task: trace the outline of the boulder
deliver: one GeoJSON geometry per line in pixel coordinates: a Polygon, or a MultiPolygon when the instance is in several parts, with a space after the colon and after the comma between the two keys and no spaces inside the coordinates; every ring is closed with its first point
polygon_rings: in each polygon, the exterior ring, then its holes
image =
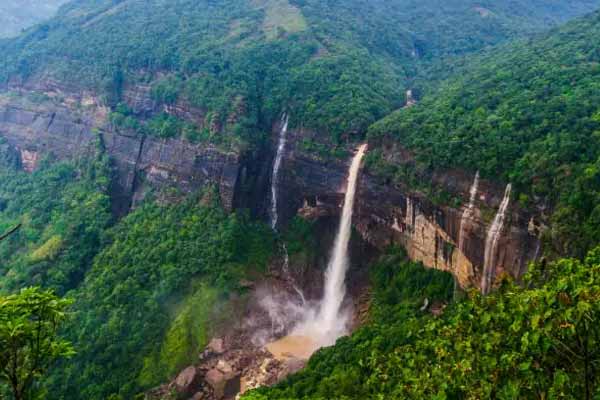
{"type": "Polygon", "coordinates": [[[175,389],[178,394],[186,396],[191,396],[199,390],[201,379],[201,377],[197,370],[195,366],[190,366],[185,369],[179,374],[175,380],[174,385],[175,389]]]}
{"type": "Polygon", "coordinates": [[[233,399],[241,391],[241,378],[239,373],[233,371],[226,374],[215,367],[206,373],[205,380],[211,387],[213,389],[214,397],[219,400],[224,399],[233,399]]]}
{"type": "Polygon", "coordinates": [[[231,364],[224,360],[219,360],[216,367],[219,371],[225,374],[228,374],[233,372],[233,368],[232,368],[231,364]]]}
{"type": "Polygon", "coordinates": [[[225,352],[224,342],[223,339],[219,338],[213,338],[209,343],[206,348],[207,351],[213,354],[221,354],[225,352]]]}

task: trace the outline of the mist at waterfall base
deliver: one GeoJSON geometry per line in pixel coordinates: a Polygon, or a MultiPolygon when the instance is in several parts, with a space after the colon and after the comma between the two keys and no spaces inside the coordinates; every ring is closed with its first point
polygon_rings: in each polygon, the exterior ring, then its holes
{"type": "Polygon", "coordinates": [[[292,300],[283,296],[274,294],[266,294],[261,300],[261,305],[268,312],[272,322],[271,337],[278,337],[287,333],[285,337],[270,343],[266,346],[275,356],[279,353],[290,354],[299,358],[305,358],[313,352],[322,347],[333,345],[338,338],[348,333],[352,312],[351,308],[343,306],[346,293],[345,280],[349,264],[348,248],[352,227],[352,218],[357,182],[362,159],[367,149],[367,145],[361,145],[351,163],[347,181],[347,186],[341,218],[328,265],[325,275],[324,297],[318,302],[307,302],[300,294],[298,299],[292,300]]]}

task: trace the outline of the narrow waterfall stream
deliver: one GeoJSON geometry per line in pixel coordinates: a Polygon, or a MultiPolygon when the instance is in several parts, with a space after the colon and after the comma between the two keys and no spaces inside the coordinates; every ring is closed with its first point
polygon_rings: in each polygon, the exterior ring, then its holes
{"type": "MultiPolygon", "coordinates": [[[[277,149],[272,170],[271,185],[271,206],[270,213],[271,227],[275,232],[279,231],[277,225],[279,220],[278,207],[279,179],[279,172],[281,167],[282,161],[286,146],[289,117],[285,112],[282,116],[277,149]]],[[[287,247],[284,241],[281,244],[281,248],[283,255],[283,261],[282,271],[285,278],[293,281],[289,269],[289,256],[287,247]]],[[[306,300],[301,290],[291,281],[294,290],[298,295],[303,304],[305,304],[306,300]]]]}
{"type": "Polygon", "coordinates": [[[285,354],[298,358],[305,358],[320,347],[333,345],[337,338],[347,333],[348,325],[350,318],[350,312],[342,307],[346,293],[345,279],[349,263],[348,248],[351,235],[353,210],[358,178],[362,160],[367,150],[367,144],[360,146],[351,163],[347,181],[347,187],[342,214],[327,270],[325,274],[325,283],[324,296],[316,308],[306,305],[302,313],[303,317],[292,330],[291,334],[266,346],[274,354],[285,354]]]}
{"type": "Polygon", "coordinates": [[[271,208],[270,212],[271,226],[273,230],[277,230],[278,216],[278,195],[279,173],[285,149],[287,138],[287,134],[289,118],[287,114],[284,113],[282,117],[277,150],[272,171],[271,184],[271,208]]]}
{"type": "MultiPolygon", "coordinates": [[[[458,248],[464,255],[466,251],[465,246],[465,237],[467,229],[467,222],[472,219],[473,219],[474,213],[475,202],[478,191],[479,183],[479,171],[477,171],[475,175],[474,180],[471,186],[469,191],[470,195],[469,202],[463,213],[461,217],[459,231],[458,248]]],[[[453,297],[455,301],[460,293],[460,286],[458,280],[456,276],[454,276],[454,286],[453,297]]]]}
{"type": "Polygon", "coordinates": [[[460,223],[459,236],[459,250],[464,253],[465,249],[464,246],[465,240],[466,222],[473,217],[476,197],[478,191],[479,181],[479,171],[477,171],[473,182],[470,189],[470,197],[468,205],[463,212],[460,223]]]}
{"type": "Polygon", "coordinates": [[[510,198],[512,186],[508,184],[505,191],[504,197],[492,224],[488,231],[485,244],[484,259],[484,266],[481,284],[481,289],[483,294],[488,294],[490,290],[496,267],[497,248],[500,236],[502,232],[507,209],[510,202],[510,198]]]}

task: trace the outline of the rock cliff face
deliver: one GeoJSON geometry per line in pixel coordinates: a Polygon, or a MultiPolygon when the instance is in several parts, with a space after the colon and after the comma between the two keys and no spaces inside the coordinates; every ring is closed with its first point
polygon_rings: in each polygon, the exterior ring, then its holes
{"type": "MultiPolygon", "coordinates": [[[[158,189],[171,186],[185,192],[191,192],[209,185],[217,186],[224,206],[230,210],[233,206],[241,160],[240,153],[220,149],[212,145],[197,145],[181,140],[143,137],[134,133],[118,131],[107,122],[108,110],[93,97],[84,93],[66,92],[62,89],[46,83],[42,91],[7,92],[0,94],[0,134],[12,149],[21,155],[20,165],[27,171],[32,171],[41,157],[51,155],[59,159],[84,157],[93,153],[99,139],[115,163],[117,174],[114,181],[113,194],[116,214],[122,214],[142,199],[149,189],[158,189]]],[[[155,107],[144,88],[126,92],[124,96],[138,115],[143,115],[155,107]]]]}
{"type": "MultiPolygon", "coordinates": [[[[473,213],[463,213],[469,202],[472,177],[456,171],[450,171],[432,177],[434,183],[464,200],[462,207],[436,206],[423,194],[389,184],[366,172],[361,175],[354,221],[355,228],[365,240],[380,249],[392,244],[399,244],[406,248],[410,257],[429,267],[452,272],[462,287],[480,287],[482,275],[486,237],[492,219],[502,200],[504,188],[482,180],[475,199],[473,213]],[[458,246],[462,241],[462,251],[458,246]]],[[[348,163],[350,159],[324,162],[302,150],[300,143],[306,132],[290,132],[290,145],[283,161],[281,194],[282,202],[287,206],[282,212],[284,221],[297,212],[307,218],[319,218],[339,214],[345,188],[348,163]]],[[[510,214],[502,230],[496,254],[497,265],[493,274],[495,280],[505,273],[518,278],[525,272],[528,262],[534,259],[540,251],[539,234],[535,218],[513,205],[509,209],[510,214]]],[[[392,153],[392,157],[402,157],[403,150],[395,148],[384,150],[392,153]]]]}
{"type": "MultiPolygon", "coordinates": [[[[23,170],[32,171],[42,157],[50,154],[60,159],[84,157],[94,152],[99,138],[116,166],[113,195],[116,213],[122,215],[142,200],[150,190],[174,187],[186,193],[211,185],[218,187],[223,205],[228,209],[249,208],[257,215],[263,215],[268,205],[268,183],[273,155],[266,148],[245,152],[227,151],[208,144],[195,145],[182,140],[142,137],[133,133],[118,131],[108,123],[108,110],[91,93],[81,93],[53,82],[38,82],[33,85],[18,87],[18,93],[7,91],[0,93],[0,136],[19,159],[17,163],[23,170]]],[[[464,213],[473,177],[457,171],[449,171],[432,177],[433,184],[438,185],[462,200],[462,207],[436,206],[423,194],[389,184],[366,172],[360,178],[354,225],[364,240],[381,250],[391,244],[403,244],[412,259],[422,261],[426,266],[452,272],[462,287],[480,287],[486,238],[490,223],[502,199],[503,188],[482,180],[474,202],[473,212],[464,213]]],[[[309,218],[325,218],[338,215],[343,201],[350,153],[345,158],[325,161],[302,149],[302,139],[311,133],[296,130],[289,132],[289,142],[283,157],[281,170],[279,218],[283,225],[297,214],[309,218]]],[[[536,257],[539,247],[536,219],[511,204],[507,220],[503,227],[496,255],[497,265],[493,274],[494,279],[505,273],[517,278],[523,273],[528,262],[536,257]]],[[[198,125],[205,123],[202,111],[182,102],[161,110],[150,98],[148,87],[126,88],[123,98],[140,119],[159,111],[167,111],[198,125]]],[[[383,150],[390,159],[400,163],[407,153],[393,146],[383,150]]]]}

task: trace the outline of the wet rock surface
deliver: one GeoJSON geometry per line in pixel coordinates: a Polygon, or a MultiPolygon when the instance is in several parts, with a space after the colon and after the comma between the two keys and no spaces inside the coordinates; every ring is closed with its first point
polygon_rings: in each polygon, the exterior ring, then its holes
{"type": "MultiPolygon", "coordinates": [[[[354,221],[355,227],[365,241],[382,250],[393,244],[400,245],[406,248],[411,259],[421,261],[424,265],[453,273],[462,287],[480,287],[483,267],[486,237],[491,221],[503,198],[504,186],[481,180],[473,211],[466,220],[462,221],[465,209],[468,205],[473,176],[460,171],[447,171],[436,173],[429,178],[433,184],[461,200],[461,206],[436,205],[423,194],[402,186],[396,186],[364,171],[360,178],[354,221]],[[462,236],[462,250],[457,248],[462,236]]],[[[289,136],[289,149],[282,163],[282,220],[283,224],[297,214],[308,219],[314,220],[339,217],[346,182],[347,160],[332,159],[325,161],[303,150],[301,143],[307,132],[291,130],[289,136]]],[[[538,216],[522,210],[513,201],[508,211],[509,215],[500,236],[496,256],[497,264],[494,271],[494,281],[505,273],[517,279],[525,272],[528,263],[538,255],[540,246],[538,227],[543,226],[538,216]]],[[[411,163],[412,155],[401,147],[384,145],[377,148],[392,163],[411,163]]]]}

